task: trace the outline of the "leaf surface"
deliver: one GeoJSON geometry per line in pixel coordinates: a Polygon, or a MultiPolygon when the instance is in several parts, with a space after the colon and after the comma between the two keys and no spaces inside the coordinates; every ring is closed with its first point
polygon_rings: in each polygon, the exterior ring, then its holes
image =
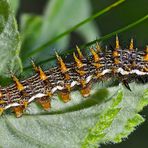
{"type": "Polygon", "coordinates": [[[7,145],[13,143],[14,147],[20,147],[23,143],[24,147],[58,147],[65,148],[73,147],[71,148],[80,147],[84,148],[87,147],[98,147],[98,145],[109,142],[115,142],[113,143],[121,142],[123,138],[125,138],[134,130],[137,125],[141,124],[145,120],[138,113],[144,106],[148,104],[148,84],[143,85],[130,84],[133,91],[131,92],[124,88],[120,85],[115,87],[110,87],[106,89],[107,85],[95,84],[91,92],[91,96],[87,98],[83,98],[77,91],[71,93],[72,100],[65,104],[61,101],[55,96],[52,102],[52,107],[50,111],[46,112],[41,109],[35,104],[31,104],[26,113],[23,117],[18,119],[11,115],[6,115],[1,118],[1,123],[0,127],[1,131],[1,135],[8,137],[4,139],[0,138],[0,142],[2,146],[7,145]],[[9,138],[9,141],[6,139],[9,138]]]}
{"type": "MultiPolygon", "coordinates": [[[[125,138],[140,124],[144,121],[144,118],[137,113],[142,110],[144,106],[148,105],[148,84],[138,84],[134,83],[130,84],[132,90],[131,92],[124,88],[121,84],[113,87],[107,82],[104,83],[94,84],[89,98],[83,98],[78,91],[72,91],[71,96],[71,101],[65,104],[55,95],[52,99],[52,107],[50,111],[46,112],[34,103],[30,104],[24,116],[18,119],[14,117],[14,114],[6,113],[0,117],[0,147],[12,148],[10,147],[36,148],[40,147],[45,148],[53,148],[57,147],[64,148],[75,148],[80,147],[85,148],[89,147],[92,148],[100,146],[102,144],[111,142],[116,143],[121,142],[123,138],[125,138]]],[[[0,75],[5,76],[8,70],[7,65],[9,65],[9,69],[20,74],[21,68],[21,64],[19,56],[20,48],[20,38],[15,20],[8,4],[6,0],[0,0],[0,54],[1,58],[0,69],[0,75]]],[[[33,40],[29,44],[35,46],[32,42],[36,41],[38,34],[43,31],[39,29],[42,23],[42,17],[32,17],[28,16],[24,22],[29,23],[29,27],[24,29],[25,36],[33,35],[32,28],[37,27],[39,30],[35,34],[33,40]],[[30,24],[29,20],[34,22],[30,24]]],[[[48,25],[45,25],[46,30],[48,25]]]]}
{"type": "Polygon", "coordinates": [[[12,72],[18,74],[22,71],[22,67],[20,58],[19,57],[20,47],[21,43],[19,33],[17,27],[16,21],[11,10],[9,5],[7,1],[3,0],[1,0],[0,3],[0,60],[1,58],[0,67],[0,75],[4,77],[10,76],[10,72],[12,72]]]}

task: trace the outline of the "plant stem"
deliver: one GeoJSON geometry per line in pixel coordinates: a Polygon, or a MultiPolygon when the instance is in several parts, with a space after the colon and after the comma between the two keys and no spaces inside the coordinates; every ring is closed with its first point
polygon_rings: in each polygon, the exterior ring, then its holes
{"type": "Polygon", "coordinates": [[[79,23],[71,28],[62,33],[54,38],[50,40],[41,46],[35,49],[31,52],[29,54],[25,55],[22,57],[22,61],[24,61],[35,54],[41,51],[58,40],[64,36],[70,33],[78,28],[83,25],[91,21],[107,12],[118,5],[125,1],[126,0],[120,0],[116,2],[111,5],[100,11],[88,18],[79,23]]]}

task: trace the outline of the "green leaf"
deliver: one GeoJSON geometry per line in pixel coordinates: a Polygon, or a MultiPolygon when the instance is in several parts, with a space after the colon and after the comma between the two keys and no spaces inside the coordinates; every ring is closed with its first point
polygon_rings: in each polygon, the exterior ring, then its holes
{"type": "Polygon", "coordinates": [[[33,48],[35,43],[38,39],[40,35],[41,32],[42,18],[43,17],[35,15],[27,14],[23,14],[21,17],[21,28],[22,42],[23,40],[22,44],[21,55],[23,58],[23,55],[29,53],[32,48],[33,48]]]}
{"type": "Polygon", "coordinates": [[[33,102],[28,109],[23,117],[18,119],[13,116],[15,115],[6,115],[1,118],[1,123],[0,125],[1,133],[5,138],[0,138],[0,142],[1,146],[12,145],[13,143],[13,147],[21,147],[22,144],[24,148],[31,147],[58,147],[62,148],[67,147],[79,147],[86,148],[90,147],[94,148],[101,144],[113,142],[115,143],[120,142],[125,138],[134,130],[137,125],[141,124],[145,120],[138,113],[144,106],[148,105],[148,84],[142,85],[134,83],[130,84],[132,92],[122,87],[122,85],[106,88],[108,86],[105,82],[104,85],[99,84],[95,84],[91,92],[91,96],[87,98],[83,98],[77,91],[71,92],[71,101],[65,104],[62,102],[55,96],[51,103],[52,103],[52,107],[50,111],[46,112],[36,106],[33,102]]]}
{"type": "Polygon", "coordinates": [[[0,67],[0,75],[4,77],[10,76],[10,72],[12,72],[18,74],[22,71],[22,67],[21,62],[19,56],[21,41],[20,43],[20,38],[19,33],[17,29],[17,25],[15,19],[7,1],[5,0],[1,0],[0,3],[0,60],[1,58],[0,67]]]}
{"type": "Polygon", "coordinates": [[[138,106],[142,106],[140,107],[142,108],[147,105],[148,105],[148,85],[146,86],[145,87],[145,91],[143,96],[141,92],[142,97],[139,97],[141,96],[137,93],[141,90],[141,86],[140,85],[136,87],[134,83],[133,88],[134,92],[132,93],[130,93],[126,90],[122,91],[119,91],[117,97],[113,99],[113,101],[110,107],[106,112],[101,115],[99,120],[97,123],[91,130],[86,137],[82,146],[83,148],[88,147],[98,147],[98,143],[99,144],[110,142],[117,143],[122,142],[122,139],[127,137],[135,128],[135,127],[143,122],[145,122],[144,121],[143,117],[136,113],[139,111],[138,106]],[[135,96],[138,95],[138,97],[135,96]]]}
{"type": "MultiPolygon", "coordinates": [[[[73,1],[66,0],[62,0],[60,1],[57,0],[53,1],[49,1],[48,5],[47,3],[47,8],[45,11],[44,17],[43,20],[44,22],[42,28],[42,33],[39,39],[42,43],[42,44],[53,38],[64,32],[79,23],[80,21],[85,19],[89,17],[91,14],[92,9],[90,4],[90,0],[81,1],[77,0],[73,1]],[[66,16],[64,15],[68,13],[70,14],[65,17],[66,16]],[[47,30],[49,30],[49,33],[47,33],[47,30]],[[51,30],[48,29],[51,28],[51,30]],[[43,39],[43,43],[42,41],[43,39]]],[[[89,29],[89,37],[87,33],[87,39],[86,36],[83,36],[86,41],[86,42],[91,39],[94,39],[97,35],[98,37],[98,32],[96,24],[95,25],[93,21],[87,24],[84,24],[81,29],[78,30],[80,31],[75,30],[80,34],[86,32],[86,29],[89,29]]],[[[60,43],[59,47],[57,46],[58,48],[64,48],[66,47],[64,43],[60,43]],[[61,46],[62,44],[64,45],[62,47],[61,46]]],[[[58,43],[59,41],[55,42],[58,43]]],[[[62,42],[61,40],[60,42],[62,42]]],[[[62,39],[63,41],[63,38],[62,39]]]]}
{"type": "Polygon", "coordinates": [[[10,6],[11,6],[14,13],[16,14],[17,13],[20,1],[21,0],[10,0],[10,6]]]}

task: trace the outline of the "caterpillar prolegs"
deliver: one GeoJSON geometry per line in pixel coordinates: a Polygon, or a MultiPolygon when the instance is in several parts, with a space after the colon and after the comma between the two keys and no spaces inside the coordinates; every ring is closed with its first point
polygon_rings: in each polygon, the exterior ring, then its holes
{"type": "Polygon", "coordinates": [[[78,86],[82,95],[82,96],[86,97],[90,95],[91,88],[91,84],[93,83],[107,80],[111,78],[114,78],[120,81],[130,90],[129,82],[134,81],[138,79],[144,80],[148,80],[148,45],[144,51],[140,50],[134,49],[133,43],[133,39],[131,39],[130,45],[128,49],[123,49],[120,47],[118,37],[116,37],[116,45],[114,50],[108,50],[105,52],[101,51],[100,46],[96,43],[95,47],[91,47],[90,50],[91,56],[85,57],[77,46],[77,54],[73,52],[73,57],[74,61],[69,63],[64,61],[56,52],[57,62],[57,66],[54,67],[47,70],[43,71],[41,67],[36,66],[32,60],[33,67],[36,73],[36,74],[24,80],[19,81],[19,80],[14,74],[12,77],[14,84],[0,89],[0,114],[2,114],[4,110],[11,108],[15,113],[17,117],[21,117],[24,111],[31,102],[35,101],[42,105],[45,110],[49,110],[51,106],[51,102],[52,96],[56,93],[60,94],[61,97],[65,103],[70,101],[70,92],[78,86]]]}

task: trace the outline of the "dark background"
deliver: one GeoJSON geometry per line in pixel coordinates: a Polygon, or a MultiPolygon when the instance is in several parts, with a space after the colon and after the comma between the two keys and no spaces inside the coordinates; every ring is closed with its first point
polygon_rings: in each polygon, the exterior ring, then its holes
{"type": "MultiPolygon", "coordinates": [[[[99,29],[101,33],[101,36],[103,36],[118,29],[127,25],[139,19],[147,14],[148,14],[148,0],[129,0],[125,2],[125,3],[118,6],[114,9],[113,10],[106,13],[97,19],[95,20],[99,29]]],[[[146,121],[136,129],[136,131],[131,134],[128,139],[124,139],[122,143],[113,145],[114,144],[104,145],[101,147],[106,148],[141,148],[147,148],[148,146],[148,108],[145,108],[141,113],[146,119],[146,121]]],[[[135,43],[137,47],[142,48],[144,48],[147,43],[148,27],[148,20],[147,20],[131,29],[120,34],[121,44],[126,45],[129,43],[130,36],[134,38],[136,43],[135,43]]],[[[21,2],[17,16],[18,21],[19,23],[19,17],[23,12],[38,14],[42,14],[47,1],[48,0],[21,0],[21,2]]],[[[96,11],[100,10],[116,1],[114,0],[92,0],[91,3],[93,11],[93,13],[98,12],[96,11]]],[[[112,38],[107,41],[104,42],[104,44],[112,44],[113,38],[112,38]]],[[[75,39],[75,35],[71,37],[75,39]]]]}

